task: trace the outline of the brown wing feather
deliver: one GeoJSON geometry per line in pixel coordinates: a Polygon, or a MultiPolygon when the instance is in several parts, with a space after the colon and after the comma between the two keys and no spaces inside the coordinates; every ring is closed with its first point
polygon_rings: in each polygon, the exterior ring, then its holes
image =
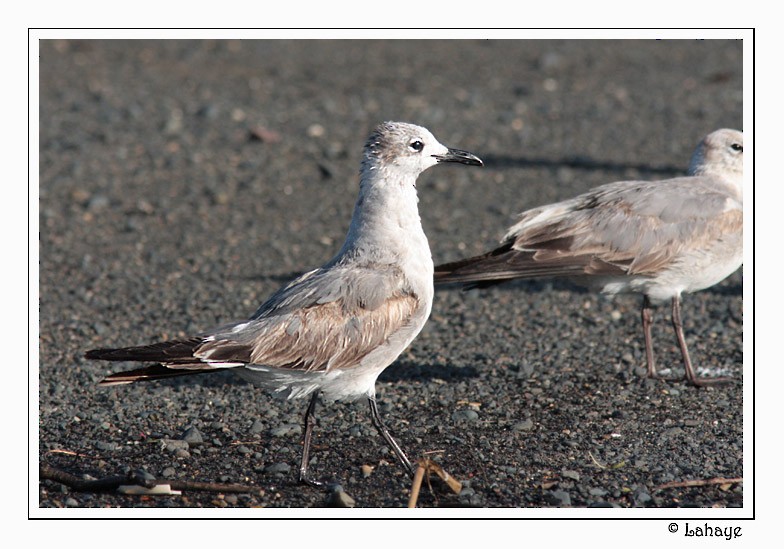
{"type": "Polygon", "coordinates": [[[239,355],[250,363],[280,368],[310,371],[329,371],[336,368],[349,368],[357,365],[369,353],[384,343],[410,320],[419,306],[419,301],[415,295],[398,293],[389,298],[380,305],[372,309],[356,306],[346,311],[345,300],[339,300],[300,309],[282,317],[263,318],[258,324],[258,330],[245,342],[217,337],[213,340],[204,342],[194,354],[205,359],[214,360],[218,357],[227,360],[236,360],[239,355]]]}

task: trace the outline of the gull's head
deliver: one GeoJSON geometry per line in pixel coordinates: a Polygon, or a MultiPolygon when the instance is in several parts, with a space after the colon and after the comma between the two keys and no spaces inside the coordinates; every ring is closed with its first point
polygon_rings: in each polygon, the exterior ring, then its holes
{"type": "Polygon", "coordinates": [[[713,174],[728,177],[742,177],[743,169],[743,133],[739,131],[730,129],[720,129],[709,134],[699,143],[692,157],[689,168],[689,175],[704,175],[713,174]]]}
{"type": "Polygon", "coordinates": [[[366,142],[362,164],[362,171],[375,170],[395,171],[403,177],[407,176],[416,178],[421,172],[438,163],[453,162],[469,165],[482,166],[482,161],[476,156],[465,151],[449,148],[441,144],[427,129],[413,124],[397,122],[384,122],[375,128],[366,142]]]}

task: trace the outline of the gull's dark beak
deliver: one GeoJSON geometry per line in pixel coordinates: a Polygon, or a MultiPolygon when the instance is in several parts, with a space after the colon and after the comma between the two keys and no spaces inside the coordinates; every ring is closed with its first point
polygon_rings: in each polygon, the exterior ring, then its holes
{"type": "Polygon", "coordinates": [[[483,163],[481,159],[475,155],[466,151],[449,148],[446,154],[440,155],[433,155],[439,163],[446,162],[454,162],[468,165],[479,166],[483,166],[483,163]]]}

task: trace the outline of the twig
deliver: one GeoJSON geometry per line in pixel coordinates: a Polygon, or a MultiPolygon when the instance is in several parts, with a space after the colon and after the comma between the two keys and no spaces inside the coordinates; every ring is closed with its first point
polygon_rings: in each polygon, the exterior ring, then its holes
{"type": "Polygon", "coordinates": [[[434,473],[438,476],[456,493],[460,493],[462,488],[462,484],[448,473],[439,465],[428,458],[423,458],[418,461],[418,466],[413,479],[411,493],[408,504],[408,508],[415,508],[423,479],[426,473],[434,473]]]}
{"type": "Polygon", "coordinates": [[[668,482],[658,486],[653,491],[658,491],[671,488],[684,487],[696,487],[720,484],[718,485],[743,483],[743,477],[727,478],[718,477],[718,478],[705,479],[668,482]]]}
{"type": "Polygon", "coordinates": [[[145,485],[131,475],[117,475],[94,480],[84,480],[64,471],[42,464],[39,469],[40,480],[51,480],[65,485],[77,491],[86,492],[116,491],[122,486],[134,484],[150,489],[157,485],[169,485],[172,490],[232,493],[250,493],[263,495],[263,489],[256,487],[238,484],[223,484],[185,480],[153,480],[145,485]]]}
{"type": "Polygon", "coordinates": [[[408,504],[408,508],[415,508],[420,490],[422,482],[425,472],[425,468],[421,461],[416,470],[412,484],[411,493],[408,504]]]}
{"type": "Polygon", "coordinates": [[[92,459],[98,459],[92,456],[85,454],[81,454],[73,451],[62,449],[55,449],[45,452],[48,454],[62,454],[70,456],[80,457],[92,459]]]}
{"type": "Polygon", "coordinates": [[[591,458],[595,465],[599,467],[601,469],[605,469],[608,467],[607,466],[602,464],[597,460],[596,459],[590,451],[589,450],[588,454],[591,458]]]}

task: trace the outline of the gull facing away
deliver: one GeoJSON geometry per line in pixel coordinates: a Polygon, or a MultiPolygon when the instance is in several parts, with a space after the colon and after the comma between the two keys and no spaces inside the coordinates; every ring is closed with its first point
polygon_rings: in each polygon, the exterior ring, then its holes
{"type": "Polygon", "coordinates": [[[229,369],[253,384],[290,399],[311,397],[304,419],[303,450],[298,480],[318,487],[324,484],[308,476],[310,443],[315,422],[315,407],[320,394],[327,400],[353,401],[364,396],[368,399],[373,424],[405,468],[413,475],[413,466],[380,419],[375,400],[375,379],[405,350],[422,329],[431,311],[434,290],[431,252],[420,222],[416,184],[418,175],[433,165],[452,162],[481,167],[482,161],[471,153],[445,147],[425,128],[406,123],[388,122],[380,124],[367,139],[361,164],[359,193],[346,239],[336,256],[323,266],[306,273],[277,291],[246,321],[232,323],[186,339],[136,347],[91,350],[84,355],[89,359],[154,362],[158,364],[108,376],[100,385],[113,385],[229,369]]]}
{"type": "Polygon", "coordinates": [[[509,229],[500,246],[486,254],[435,267],[435,284],[462,283],[469,287],[482,287],[513,279],[563,277],[607,294],[638,293],[643,294],[642,317],[648,377],[658,377],[653,354],[651,331],[652,319],[651,302],[671,299],[672,322],[678,341],[688,381],[699,386],[728,381],[728,378],[701,378],[694,373],[682,328],[680,295],[711,287],[729,276],[742,265],[743,151],[743,133],[735,130],[721,129],[706,136],[698,145],[691,159],[688,176],[660,181],[624,181],[603,185],[572,199],[532,209],[520,214],[520,220],[509,229]]]}

